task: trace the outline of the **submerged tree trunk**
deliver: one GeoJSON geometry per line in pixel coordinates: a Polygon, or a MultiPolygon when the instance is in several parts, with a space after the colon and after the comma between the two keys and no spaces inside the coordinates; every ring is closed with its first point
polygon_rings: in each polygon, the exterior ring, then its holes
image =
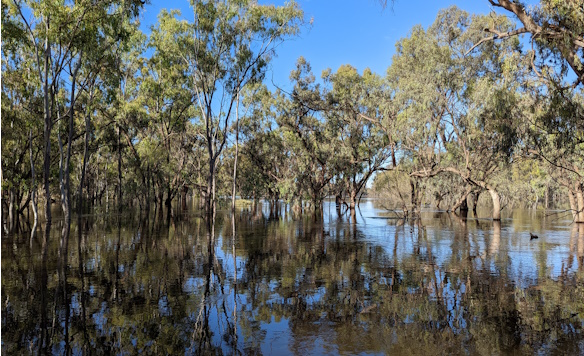
{"type": "Polygon", "coordinates": [[[577,183],[576,188],[576,192],[577,212],[578,210],[577,218],[576,222],[580,223],[584,223],[584,187],[582,183],[577,183]]]}
{"type": "Polygon", "coordinates": [[[150,194],[151,192],[151,182],[152,180],[150,168],[150,164],[148,163],[147,167],[147,171],[146,182],[147,180],[146,187],[147,191],[146,196],[146,214],[148,214],[150,210],[150,206],[151,198],[150,194]]]}
{"type": "Polygon", "coordinates": [[[355,188],[353,187],[351,187],[349,194],[350,201],[349,206],[351,211],[354,212],[357,204],[357,192],[355,188]]]}
{"type": "MultiPolygon", "coordinates": [[[[213,156],[213,152],[210,147],[209,156],[209,172],[207,184],[208,184],[207,188],[207,192],[205,198],[205,208],[208,213],[212,212],[214,207],[215,201],[215,191],[214,187],[215,181],[215,159],[213,156]]],[[[211,145],[211,143],[208,144],[211,145]]]]}
{"type": "Polygon", "coordinates": [[[480,191],[475,191],[477,190],[473,191],[471,195],[472,203],[472,210],[475,217],[477,216],[477,212],[478,200],[480,195],[480,191]]]}
{"type": "Polygon", "coordinates": [[[570,190],[568,190],[568,196],[569,200],[570,208],[572,215],[573,220],[575,223],[578,219],[578,205],[575,197],[575,193],[574,193],[570,190]]]}
{"type": "Polygon", "coordinates": [[[90,135],[91,131],[90,122],[90,111],[89,106],[92,101],[93,97],[93,88],[92,86],[90,93],[85,116],[85,128],[84,151],[81,175],[78,190],[78,209],[80,215],[83,209],[83,188],[85,184],[86,171],[88,158],[89,144],[90,135]]]}
{"type": "MultiPolygon", "coordinates": [[[[60,130],[58,132],[59,158],[59,186],[61,199],[61,203],[63,212],[67,211],[67,205],[66,193],[64,183],[64,168],[63,145],[60,130]]],[[[58,118],[60,121],[60,115],[58,111],[58,118]]]]}
{"type": "Polygon", "coordinates": [[[13,187],[10,191],[9,205],[8,214],[9,214],[8,221],[8,225],[10,233],[14,232],[15,228],[15,209],[16,211],[15,204],[15,198],[14,189],[13,187]]]}
{"type": "Polygon", "coordinates": [[[235,134],[236,132],[235,149],[234,166],[233,175],[232,198],[232,210],[236,209],[235,208],[236,192],[236,180],[237,172],[238,154],[238,150],[239,128],[239,116],[238,112],[239,104],[239,92],[237,93],[236,114],[236,129],[235,134]]]}
{"type": "MultiPolygon", "coordinates": [[[[75,95],[77,74],[81,66],[82,53],[80,54],[78,62],[73,70],[72,77],[69,114],[69,126],[67,147],[64,176],[64,183],[61,179],[62,191],[64,194],[65,204],[62,201],[64,213],[65,225],[70,225],[71,217],[71,213],[70,172],[71,150],[74,133],[74,109],[76,101],[76,97],[75,95]]],[[[67,229],[66,233],[68,237],[69,232],[67,229]]]]}
{"type": "MultiPolygon", "coordinates": [[[[54,93],[50,90],[48,77],[50,68],[51,47],[49,43],[49,19],[45,22],[46,28],[44,50],[44,62],[43,95],[43,103],[44,111],[43,115],[44,119],[44,152],[43,173],[45,196],[46,201],[45,206],[45,218],[48,226],[50,226],[52,220],[51,211],[50,177],[51,149],[51,140],[52,120],[50,104],[53,102],[54,93]]],[[[40,70],[40,62],[39,65],[39,76],[41,75],[40,70]]],[[[37,60],[38,58],[38,51],[37,53],[37,60]]],[[[46,237],[48,240],[48,235],[46,237]]]]}
{"type": "Polygon", "coordinates": [[[455,213],[457,209],[460,209],[461,213],[464,212],[468,212],[468,208],[467,199],[468,195],[470,194],[472,190],[472,186],[469,186],[458,201],[457,200],[450,210],[455,213]]]}
{"type": "MultiPolygon", "coordinates": [[[[35,173],[33,157],[32,148],[32,130],[29,130],[30,152],[29,152],[31,168],[31,199],[33,212],[34,222],[34,226],[33,230],[35,229],[38,221],[37,201],[36,194],[36,190],[35,173]]],[[[31,237],[32,239],[32,234],[31,237]]]]}
{"type": "Polygon", "coordinates": [[[118,204],[118,210],[121,211],[122,207],[122,170],[121,165],[122,167],[121,160],[122,162],[121,154],[121,150],[120,129],[120,125],[118,122],[117,129],[117,150],[118,156],[118,190],[117,194],[118,204]]]}
{"type": "Polygon", "coordinates": [[[501,220],[501,212],[500,197],[496,190],[492,188],[489,188],[488,191],[490,194],[492,199],[493,205],[493,217],[492,215],[493,220],[497,221],[501,220]]]}
{"type": "Polygon", "coordinates": [[[416,179],[410,179],[411,197],[411,203],[412,207],[411,211],[412,213],[412,217],[419,217],[421,210],[421,199],[419,181],[416,179]]]}
{"type": "Polygon", "coordinates": [[[159,184],[158,194],[157,203],[158,201],[157,207],[158,205],[158,212],[159,216],[162,216],[163,210],[163,206],[164,192],[163,188],[161,184],[159,184]]]}
{"type": "Polygon", "coordinates": [[[184,185],[181,192],[181,207],[183,211],[186,211],[187,209],[187,202],[188,186],[184,185]]]}
{"type": "Polygon", "coordinates": [[[465,196],[461,203],[460,207],[460,211],[463,212],[463,211],[468,212],[469,208],[468,207],[467,201],[467,197],[465,196]]]}

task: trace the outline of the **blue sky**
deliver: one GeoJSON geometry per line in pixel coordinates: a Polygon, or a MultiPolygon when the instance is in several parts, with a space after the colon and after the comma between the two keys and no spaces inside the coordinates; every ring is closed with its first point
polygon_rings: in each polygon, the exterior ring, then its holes
{"type": "MultiPolygon", "coordinates": [[[[412,27],[417,24],[427,27],[433,22],[440,9],[453,5],[472,13],[487,13],[492,10],[487,0],[470,0],[464,1],[442,0],[397,0],[384,9],[377,0],[297,0],[303,10],[307,21],[313,18],[313,24],[303,29],[301,35],[282,44],[277,50],[277,54],[266,77],[267,82],[273,80],[280,87],[289,88],[289,74],[299,56],[304,56],[311,64],[315,76],[320,77],[321,71],[330,67],[334,72],[341,64],[351,64],[361,72],[368,67],[382,76],[390,64],[395,50],[395,43],[401,38],[407,36],[412,27]]],[[[192,12],[188,0],[176,0],[160,1],[152,0],[152,4],[146,6],[141,17],[142,29],[147,33],[150,26],[155,23],[158,14],[162,8],[171,9],[180,9],[185,19],[192,20],[192,12]]],[[[260,0],[261,4],[272,1],[260,0]]],[[[282,4],[282,0],[275,3],[282,4]]]]}

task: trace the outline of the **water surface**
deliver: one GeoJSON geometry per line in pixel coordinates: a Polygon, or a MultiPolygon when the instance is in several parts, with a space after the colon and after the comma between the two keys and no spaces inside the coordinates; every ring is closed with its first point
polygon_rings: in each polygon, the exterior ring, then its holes
{"type": "Polygon", "coordinates": [[[306,216],[295,220],[282,206],[276,214],[265,205],[235,213],[218,212],[214,222],[205,220],[195,211],[167,221],[165,217],[138,218],[137,214],[84,216],[80,223],[74,220],[68,239],[63,239],[61,222],[55,222],[49,231],[39,231],[31,241],[29,234],[2,237],[2,354],[8,354],[268,354],[314,355],[327,354],[517,354],[584,354],[584,224],[573,224],[565,214],[521,211],[511,212],[500,222],[428,211],[418,223],[404,223],[377,206],[375,201],[366,201],[354,220],[347,214],[338,215],[334,205],[325,204],[323,219],[306,216]],[[530,240],[530,232],[540,237],[530,240]]]}

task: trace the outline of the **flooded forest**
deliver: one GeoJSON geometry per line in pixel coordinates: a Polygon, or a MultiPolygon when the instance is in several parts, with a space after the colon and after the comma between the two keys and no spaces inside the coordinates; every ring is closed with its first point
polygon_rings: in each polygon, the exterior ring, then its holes
{"type": "MultiPolygon", "coordinates": [[[[414,26],[392,46],[396,49],[382,74],[352,62],[315,72],[309,48],[286,72],[286,81],[275,81],[271,66],[290,42],[300,41],[320,19],[309,17],[297,1],[275,4],[251,0],[193,0],[174,9],[161,9],[147,31],[141,22],[152,4],[141,0],[67,1],[2,0],[1,195],[1,352],[7,354],[101,355],[186,354],[375,354],[422,355],[455,354],[584,354],[584,6],[578,0],[484,0],[491,12],[471,13],[453,5],[440,10],[429,24],[414,26]]],[[[376,2],[377,11],[394,11],[399,17],[397,2],[376,2]]]]}

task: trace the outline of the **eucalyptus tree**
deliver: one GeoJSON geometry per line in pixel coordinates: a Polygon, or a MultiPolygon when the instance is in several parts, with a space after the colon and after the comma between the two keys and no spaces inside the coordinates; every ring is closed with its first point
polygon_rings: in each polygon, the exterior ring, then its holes
{"type": "MultiPolygon", "coordinates": [[[[465,55],[481,35],[482,30],[492,19],[486,16],[470,16],[464,11],[452,7],[440,12],[434,24],[426,31],[420,27],[415,27],[409,38],[403,39],[397,44],[397,54],[388,72],[389,81],[395,90],[395,101],[401,106],[398,118],[402,140],[401,147],[409,152],[418,166],[409,176],[429,178],[445,172],[459,176],[467,185],[460,202],[475,189],[489,191],[493,202],[493,219],[500,219],[500,197],[493,180],[497,173],[511,158],[519,132],[519,124],[523,118],[521,110],[522,101],[517,78],[525,73],[525,64],[516,52],[518,42],[491,43],[469,57],[465,55]]],[[[504,18],[496,18],[501,29],[510,29],[511,23],[504,18]]]]}
{"type": "Polygon", "coordinates": [[[279,109],[281,113],[278,117],[278,125],[283,129],[284,145],[291,151],[295,158],[295,181],[297,185],[297,191],[302,191],[307,193],[314,208],[318,211],[321,207],[322,201],[327,193],[326,188],[339,170],[340,161],[337,156],[338,140],[338,126],[331,121],[327,120],[324,114],[330,107],[325,98],[325,89],[316,82],[309,63],[301,56],[297,62],[296,69],[292,71],[290,77],[294,85],[290,98],[281,102],[279,109]]]}
{"type": "Polygon", "coordinates": [[[484,27],[484,31],[490,35],[477,40],[475,45],[469,49],[469,53],[494,41],[506,41],[523,34],[528,34],[530,49],[517,52],[524,57],[530,62],[533,73],[537,76],[542,87],[533,91],[534,107],[538,107],[538,115],[535,115],[533,137],[536,144],[530,147],[531,152],[537,157],[549,163],[553,170],[562,172],[563,183],[567,188],[570,201],[575,200],[571,207],[575,214],[575,220],[584,222],[584,196],[584,179],[581,163],[574,165],[581,153],[577,146],[582,145],[584,128],[582,117],[581,101],[574,98],[582,95],[584,80],[584,12],[580,1],[564,1],[542,0],[536,5],[527,6],[524,1],[496,0],[487,0],[496,9],[503,9],[505,14],[512,15],[517,21],[517,28],[498,29],[498,22],[494,21],[484,27]],[[557,154],[558,150],[563,151],[569,145],[564,155],[557,154]],[[566,154],[572,156],[564,160],[566,154]]]}
{"type": "Polygon", "coordinates": [[[133,1],[121,3],[110,1],[96,3],[92,1],[81,1],[73,3],[38,1],[13,1],[1,3],[3,7],[9,6],[8,12],[14,19],[14,25],[21,30],[21,39],[34,56],[35,75],[41,89],[43,102],[42,109],[44,128],[44,165],[43,170],[46,205],[45,210],[47,223],[51,221],[50,167],[51,163],[51,135],[55,116],[62,113],[69,121],[67,148],[64,164],[64,176],[60,183],[63,207],[65,212],[66,219],[70,219],[70,180],[69,169],[72,141],[74,137],[74,120],[76,100],[83,88],[96,73],[101,70],[96,59],[103,59],[99,53],[116,44],[123,36],[123,21],[137,15],[143,3],[139,1],[133,1]],[[63,90],[69,91],[69,101],[59,102],[58,93],[63,90]],[[84,80],[79,81],[78,75],[84,73],[84,80]],[[68,110],[63,109],[67,102],[69,106],[68,110]],[[69,84],[64,83],[69,78],[69,84]]]}
{"type": "MultiPolygon", "coordinates": [[[[447,84],[449,80],[447,68],[450,64],[444,49],[439,47],[427,32],[421,26],[417,26],[412,29],[410,36],[399,41],[396,45],[396,53],[387,72],[388,85],[391,91],[392,99],[391,105],[395,107],[395,119],[391,128],[387,128],[388,133],[392,128],[394,137],[399,137],[399,147],[403,154],[401,165],[405,167],[406,162],[410,172],[430,172],[442,158],[445,147],[451,138],[446,132],[446,127],[442,120],[446,113],[446,108],[449,102],[453,101],[454,96],[447,84]]],[[[418,209],[422,195],[419,191],[420,186],[419,181],[424,176],[414,175],[410,178],[412,211],[415,215],[418,209]]],[[[391,122],[382,121],[384,126],[388,126],[391,122]]]]}
{"type": "Polygon", "coordinates": [[[146,206],[149,201],[149,189],[148,163],[140,153],[137,147],[148,124],[148,116],[145,108],[142,84],[147,76],[145,52],[147,48],[148,40],[147,36],[139,30],[137,23],[126,24],[126,37],[109,57],[113,59],[112,65],[106,68],[109,75],[105,75],[102,80],[102,105],[98,109],[100,120],[96,124],[95,136],[96,142],[101,148],[98,154],[104,158],[106,166],[104,170],[106,176],[103,188],[109,196],[110,181],[116,187],[115,192],[119,208],[123,206],[123,184],[124,178],[121,166],[126,166],[126,173],[130,169],[138,179],[138,195],[145,200],[146,206]]]}
{"type": "Polygon", "coordinates": [[[479,39],[467,52],[470,52],[486,43],[514,38],[526,33],[530,36],[531,51],[521,54],[529,58],[533,70],[538,76],[551,84],[559,84],[571,78],[567,75],[570,71],[576,77],[571,86],[575,87],[584,84],[584,13],[581,2],[572,0],[565,1],[549,0],[541,0],[539,5],[526,6],[525,1],[499,0],[487,0],[495,8],[504,10],[518,20],[521,27],[517,28],[501,28],[500,23],[506,20],[499,17],[493,18],[491,22],[485,24],[484,31],[491,35],[479,39]]]}
{"type": "Polygon", "coordinates": [[[242,101],[246,114],[242,116],[240,125],[242,146],[241,151],[242,157],[240,185],[243,193],[247,196],[255,198],[264,197],[275,203],[280,197],[288,201],[299,198],[294,180],[295,174],[296,159],[292,155],[290,149],[284,145],[284,129],[278,125],[279,116],[283,113],[279,110],[288,98],[280,91],[272,92],[264,85],[260,84],[243,92],[242,101]]]}
{"type": "Polygon", "coordinates": [[[36,178],[34,168],[38,163],[39,149],[39,137],[42,132],[42,127],[36,119],[42,105],[41,97],[37,84],[30,77],[34,75],[33,57],[29,54],[25,45],[17,39],[13,31],[19,32],[17,28],[12,27],[8,15],[3,12],[2,21],[2,35],[3,39],[2,60],[2,93],[1,120],[3,142],[2,147],[2,211],[9,231],[19,228],[20,216],[31,201],[36,220],[36,178]]]}
{"type": "Polygon", "coordinates": [[[374,74],[367,68],[361,76],[351,65],[343,65],[334,74],[327,71],[323,74],[325,81],[331,83],[332,87],[326,96],[333,108],[325,112],[328,124],[335,127],[339,146],[335,154],[340,162],[338,163],[349,194],[349,205],[351,210],[355,210],[358,196],[364,189],[371,176],[377,171],[385,169],[392,152],[388,136],[377,123],[384,119],[382,112],[378,107],[378,103],[383,101],[386,90],[380,77],[374,74]]]}
{"type": "Polygon", "coordinates": [[[149,144],[152,148],[154,156],[151,162],[156,170],[158,177],[158,204],[162,208],[163,199],[166,206],[170,209],[172,201],[184,182],[182,178],[183,172],[186,167],[186,157],[191,150],[193,140],[187,135],[187,128],[189,121],[193,116],[193,108],[194,96],[190,88],[188,68],[182,59],[174,54],[172,44],[175,40],[175,34],[188,31],[188,23],[181,21],[176,21],[175,16],[179,15],[178,11],[168,12],[164,9],[159,16],[158,24],[152,28],[148,47],[154,49],[154,53],[148,60],[143,72],[144,78],[140,88],[142,92],[143,104],[148,114],[148,135],[145,139],[150,140],[149,144]]]}
{"type": "Polygon", "coordinates": [[[175,40],[167,50],[182,60],[187,67],[190,78],[189,87],[203,124],[203,135],[206,142],[208,157],[208,166],[206,200],[206,208],[209,212],[214,206],[216,194],[216,173],[218,160],[225,147],[240,91],[248,84],[261,81],[268,63],[275,53],[275,48],[285,39],[298,33],[304,15],[295,2],[283,6],[261,5],[254,1],[226,1],[191,1],[195,20],[191,23],[187,23],[174,16],[168,19],[169,26],[175,28],[175,40]]]}
{"type": "MultiPolygon", "coordinates": [[[[144,50],[144,36],[138,28],[139,23],[131,18],[124,8],[113,8],[112,17],[104,18],[100,26],[92,29],[96,35],[87,39],[83,59],[88,63],[82,65],[78,75],[82,83],[79,96],[76,100],[79,104],[77,109],[83,118],[84,130],[79,134],[84,136],[83,145],[77,149],[83,151],[78,170],[79,183],[77,193],[79,209],[83,209],[84,190],[87,190],[87,197],[90,198],[90,190],[97,192],[98,182],[87,179],[89,174],[97,174],[100,169],[97,165],[105,161],[98,158],[103,155],[109,157],[112,152],[107,152],[113,144],[117,150],[118,176],[118,201],[121,201],[121,140],[123,133],[128,139],[126,122],[135,105],[136,87],[139,82],[138,71],[143,60],[139,54],[144,50]]],[[[101,195],[107,188],[107,182],[101,189],[101,195]]]]}
{"type": "Polygon", "coordinates": [[[539,95],[533,100],[533,122],[530,126],[530,135],[531,139],[527,146],[527,150],[533,159],[541,160],[549,176],[564,187],[567,192],[570,208],[575,222],[584,223],[584,128],[579,125],[578,121],[584,120],[584,97],[581,90],[549,91],[547,96],[539,95]]]}

